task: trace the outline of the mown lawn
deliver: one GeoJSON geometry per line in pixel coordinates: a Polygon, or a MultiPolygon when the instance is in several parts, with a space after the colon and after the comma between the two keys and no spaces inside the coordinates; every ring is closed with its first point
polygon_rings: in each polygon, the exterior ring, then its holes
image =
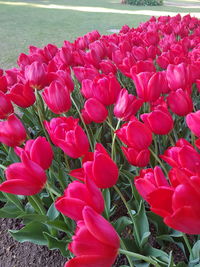
{"type": "MultiPolygon", "coordinates": [[[[193,12],[195,9],[185,9],[173,7],[168,7],[164,6],[160,7],[136,7],[120,4],[120,0],[48,0],[29,0],[25,1],[9,0],[7,1],[0,1],[0,68],[9,68],[15,66],[18,55],[22,52],[26,53],[29,45],[34,45],[40,47],[52,42],[60,47],[65,39],[73,41],[78,36],[83,35],[89,31],[96,29],[102,34],[109,34],[109,29],[120,29],[122,25],[127,24],[131,26],[136,26],[141,22],[147,20],[150,16],[140,14],[136,15],[112,13],[95,13],[52,8],[48,9],[42,7],[34,6],[36,4],[48,5],[52,4],[56,5],[73,6],[78,6],[101,7],[119,10],[131,10],[135,11],[144,10],[177,12],[193,12]],[[26,6],[22,5],[17,5],[19,2],[27,4],[26,6]],[[9,2],[14,5],[5,4],[9,2]]],[[[195,10],[195,12],[200,12],[200,8],[195,10]]]]}

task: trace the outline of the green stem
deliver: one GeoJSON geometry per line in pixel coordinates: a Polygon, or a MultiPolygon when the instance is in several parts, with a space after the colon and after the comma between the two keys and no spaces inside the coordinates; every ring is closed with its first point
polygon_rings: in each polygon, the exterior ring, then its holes
{"type": "Polygon", "coordinates": [[[175,143],[173,139],[170,134],[170,132],[168,135],[170,142],[172,146],[175,146],[175,143]]]}
{"type": "Polygon", "coordinates": [[[184,233],[182,233],[182,235],[186,245],[191,256],[193,255],[192,249],[189,242],[187,235],[184,233]]]}
{"type": "Polygon", "coordinates": [[[37,210],[40,214],[45,215],[46,215],[46,211],[41,200],[38,195],[34,195],[30,196],[27,198],[33,201],[34,204],[35,202],[35,207],[37,207],[37,210]]]}
{"type": "Polygon", "coordinates": [[[71,100],[76,109],[83,124],[85,130],[87,134],[91,149],[93,149],[93,145],[91,140],[89,132],[83,118],[79,109],[77,105],[72,96],[71,95],[71,100]]]}
{"type": "Polygon", "coordinates": [[[151,153],[157,161],[161,166],[163,170],[164,171],[166,176],[168,177],[168,173],[163,164],[159,157],[155,154],[153,150],[149,147],[149,149],[151,153]]]}
{"type": "MultiPolygon", "coordinates": [[[[130,257],[132,257],[130,255],[126,255],[127,259],[129,263],[129,265],[130,267],[134,267],[134,265],[130,257]]],[[[120,237],[120,242],[123,249],[126,249],[126,247],[122,239],[120,237]]],[[[125,251],[127,250],[122,250],[125,251]]]]}
{"type": "MultiPolygon", "coordinates": [[[[134,218],[130,208],[126,200],[123,195],[119,189],[115,184],[113,187],[120,197],[124,204],[129,214],[134,226],[134,230],[137,238],[136,237],[136,242],[139,243],[138,242],[140,239],[139,233],[137,227],[136,227],[134,218]]],[[[138,243],[137,245],[139,246],[139,245],[138,243]]]]}
{"type": "Polygon", "coordinates": [[[53,201],[55,200],[54,194],[56,197],[60,197],[60,194],[55,190],[47,183],[46,184],[46,188],[50,195],[53,201]]]}
{"type": "Polygon", "coordinates": [[[119,119],[115,130],[114,133],[112,142],[111,153],[111,158],[115,161],[116,160],[116,156],[115,143],[116,135],[115,131],[119,128],[121,120],[119,119]]]}
{"type": "Polygon", "coordinates": [[[0,168],[4,170],[6,170],[7,167],[1,164],[0,163],[0,168]]]}
{"type": "Polygon", "coordinates": [[[125,256],[130,256],[136,258],[140,260],[142,260],[153,265],[153,266],[160,267],[160,265],[155,261],[149,257],[144,256],[137,253],[132,252],[120,249],[119,248],[119,252],[122,254],[127,255],[125,256]]]}

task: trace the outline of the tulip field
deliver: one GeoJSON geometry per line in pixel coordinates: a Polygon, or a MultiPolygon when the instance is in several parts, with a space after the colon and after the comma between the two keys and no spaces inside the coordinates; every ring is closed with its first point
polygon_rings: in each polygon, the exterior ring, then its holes
{"type": "Polygon", "coordinates": [[[20,243],[28,241],[38,245],[45,246],[52,250],[57,249],[66,259],[65,267],[140,267],[145,266],[187,267],[200,266],[200,61],[200,20],[188,14],[184,16],[179,15],[153,17],[136,27],[122,26],[119,32],[105,35],[94,29],[72,41],[65,39],[61,47],[49,42],[41,47],[31,45],[28,52],[19,54],[16,67],[0,69],[0,218],[20,219],[20,229],[10,230],[11,236],[20,243]]]}

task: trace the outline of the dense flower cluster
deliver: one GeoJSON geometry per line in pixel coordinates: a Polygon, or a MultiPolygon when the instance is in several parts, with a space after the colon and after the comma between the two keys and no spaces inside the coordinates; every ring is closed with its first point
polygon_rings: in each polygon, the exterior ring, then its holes
{"type": "Polygon", "coordinates": [[[199,106],[194,97],[199,97],[200,87],[200,21],[188,15],[182,17],[178,15],[174,17],[166,16],[151,19],[135,28],[124,25],[119,33],[101,36],[96,30],[76,39],[73,43],[65,40],[61,49],[51,43],[42,48],[30,46],[28,54],[20,54],[17,62],[19,67],[0,72],[0,142],[4,145],[13,147],[21,162],[16,162],[8,166],[5,172],[6,179],[0,186],[0,191],[18,195],[34,195],[44,190],[48,177],[45,171],[51,167],[54,155],[53,150],[60,148],[68,158],[80,159],[79,166],[75,165],[68,173],[72,180],[67,186],[63,194],[55,200],[55,206],[62,214],[76,221],[77,228],[68,249],[76,256],[68,261],[65,266],[109,267],[115,262],[120,245],[119,238],[113,227],[102,215],[105,208],[103,190],[115,186],[119,180],[120,172],[127,161],[135,167],[149,167],[141,170],[139,175],[134,178],[134,183],[139,193],[149,204],[152,211],[163,217],[166,224],[174,229],[190,234],[200,234],[199,202],[200,198],[200,154],[196,148],[200,149],[200,115],[199,106]],[[14,105],[26,109],[32,106],[42,125],[43,133],[48,139],[41,137],[39,131],[33,139],[26,140],[30,133],[27,122],[23,124],[14,112],[14,105]],[[100,144],[97,128],[101,129],[99,123],[104,130],[109,125],[112,131],[112,141],[105,131],[100,144]],[[165,167],[166,178],[158,164],[160,162],[165,167]],[[77,109],[79,119],[73,116],[73,108],[77,109]],[[75,104],[76,94],[81,99],[79,105],[75,104]],[[183,133],[187,128],[187,134],[183,133]]]}

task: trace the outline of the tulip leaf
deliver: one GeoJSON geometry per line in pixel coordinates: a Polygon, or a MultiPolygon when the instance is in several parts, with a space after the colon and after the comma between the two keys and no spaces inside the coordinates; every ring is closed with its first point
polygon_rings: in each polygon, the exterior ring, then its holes
{"type": "Polygon", "coordinates": [[[189,266],[197,266],[197,264],[200,264],[200,240],[198,240],[194,245],[192,249],[192,254],[191,252],[190,256],[189,260],[190,258],[189,266]]]}
{"type": "Polygon", "coordinates": [[[47,221],[46,225],[47,224],[49,226],[51,226],[56,229],[64,232],[67,232],[67,227],[65,223],[63,221],[59,220],[54,220],[56,221],[47,221]]]}
{"type": "Polygon", "coordinates": [[[55,207],[55,205],[53,202],[52,204],[49,208],[47,212],[47,216],[48,216],[50,220],[54,220],[58,217],[60,213],[59,212],[55,207]]]}
{"type": "Polygon", "coordinates": [[[9,198],[9,201],[13,203],[19,210],[23,211],[23,207],[20,200],[19,199],[17,195],[10,194],[8,193],[4,193],[6,196],[8,200],[9,198]]]}
{"type": "Polygon", "coordinates": [[[43,222],[47,221],[48,218],[44,215],[33,213],[32,214],[28,213],[22,213],[16,218],[22,218],[24,223],[27,223],[31,221],[36,221],[43,222]]]}
{"type": "Polygon", "coordinates": [[[67,251],[67,247],[68,243],[67,242],[63,240],[59,240],[59,239],[53,236],[46,232],[45,231],[44,235],[47,241],[48,248],[51,250],[55,249],[59,249],[61,253],[64,257],[68,257],[70,255],[68,249],[67,251]]]}
{"type": "Polygon", "coordinates": [[[115,228],[115,230],[119,233],[117,234],[121,234],[121,233],[127,226],[132,224],[132,222],[130,218],[125,216],[123,216],[119,218],[113,223],[113,225],[115,228]]]}
{"type": "Polygon", "coordinates": [[[25,241],[31,242],[35,244],[42,245],[47,245],[48,242],[47,241],[43,234],[43,232],[47,232],[48,231],[47,226],[46,226],[42,223],[35,221],[26,225],[26,226],[19,230],[9,230],[10,233],[17,241],[22,242],[27,242],[25,241]]]}
{"type": "Polygon", "coordinates": [[[22,212],[22,211],[15,206],[12,202],[7,202],[0,210],[0,218],[15,218],[19,216],[22,212]]]}
{"type": "Polygon", "coordinates": [[[169,258],[168,266],[166,267],[174,267],[174,263],[172,253],[172,251],[170,251],[169,258]]]}
{"type": "Polygon", "coordinates": [[[133,216],[134,221],[134,225],[136,229],[134,229],[134,235],[140,248],[142,248],[147,242],[150,235],[149,226],[148,220],[145,211],[145,209],[143,201],[141,201],[140,204],[139,209],[136,215],[133,216]]]}
{"type": "Polygon", "coordinates": [[[169,257],[167,253],[159,249],[154,248],[150,246],[151,245],[147,243],[144,247],[144,252],[146,256],[152,256],[156,258],[157,258],[165,263],[168,263],[169,261],[169,257]]]}
{"type": "Polygon", "coordinates": [[[107,188],[103,190],[103,195],[105,203],[105,215],[107,220],[108,220],[110,216],[111,200],[109,188],[107,188]]]}

